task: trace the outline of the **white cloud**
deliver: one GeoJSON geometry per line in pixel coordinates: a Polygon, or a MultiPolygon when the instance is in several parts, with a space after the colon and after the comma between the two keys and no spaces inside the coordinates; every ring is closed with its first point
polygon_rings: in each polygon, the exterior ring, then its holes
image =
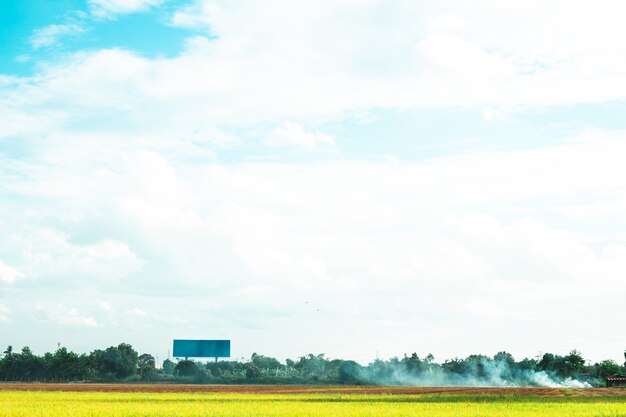
{"type": "Polygon", "coordinates": [[[138,317],[143,317],[147,316],[147,313],[143,310],[138,308],[134,308],[128,311],[129,314],[138,317]]]}
{"type": "Polygon", "coordinates": [[[64,326],[85,327],[98,327],[98,324],[94,317],[88,314],[83,313],[75,308],[67,307],[62,303],[55,304],[37,305],[36,308],[36,313],[40,319],[51,323],[64,326]]]}
{"type": "Polygon", "coordinates": [[[0,259],[0,282],[10,284],[14,283],[17,279],[21,277],[22,275],[17,269],[6,264],[0,259]]]}
{"type": "MultiPolygon", "coordinates": [[[[29,236],[10,243],[13,248],[28,248],[23,268],[33,268],[29,276],[79,274],[81,284],[99,289],[95,302],[112,289],[137,296],[148,291],[161,297],[180,291],[203,296],[170,301],[181,316],[206,308],[209,320],[221,320],[219,326],[235,326],[248,309],[266,312],[267,317],[257,316],[249,325],[286,333],[297,324],[282,317],[298,316],[312,329],[324,327],[340,334],[352,327],[368,326],[374,320],[386,320],[393,329],[421,328],[442,350],[441,355],[463,354],[458,351],[447,351],[444,334],[428,328],[428,320],[459,323],[480,319],[489,330],[514,317],[527,334],[533,330],[538,318],[562,340],[545,342],[563,349],[571,348],[573,329],[558,319],[561,306],[567,300],[572,327],[588,320],[587,309],[606,304],[606,287],[616,296],[624,291],[626,241],[618,233],[626,219],[624,168],[619,159],[626,151],[626,135],[597,132],[550,147],[525,151],[485,151],[451,157],[434,158],[415,163],[346,161],[311,164],[269,164],[197,165],[172,161],[154,151],[113,156],[104,164],[88,159],[99,168],[83,174],[82,182],[73,181],[84,161],[30,173],[27,182],[12,190],[30,198],[46,200],[54,213],[65,213],[58,225],[66,234],[30,231],[49,215],[44,211],[23,217],[18,209],[12,216],[8,236],[29,236]],[[578,206],[581,199],[600,208],[600,219],[607,205],[613,205],[612,227],[601,233],[588,231],[587,225],[595,219],[573,213],[571,225],[552,218],[554,211],[578,206]],[[98,235],[123,233],[132,243],[133,250],[111,237],[87,246],[69,242],[71,234],[99,221],[98,235]],[[306,316],[306,299],[335,321],[306,316]],[[133,279],[118,280],[109,288],[110,278],[126,276],[133,270],[133,279]],[[368,311],[376,304],[377,316],[368,311]]],[[[359,353],[355,342],[339,338],[332,349],[310,340],[292,342],[290,352],[311,349],[306,344],[335,352],[359,353]]],[[[77,309],[66,314],[68,322],[93,323],[77,317],[91,317],[99,324],[109,324],[77,309]]],[[[510,336],[523,349],[536,349],[521,337],[510,336]]],[[[460,337],[479,345],[479,341],[457,326],[460,337]]],[[[173,307],[151,306],[156,318],[173,307]]],[[[140,312],[115,308],[128,313],[128,320],[141,318],[140,312]]],[[[121,326],[126,317],[121,313],[110,318],[121,326]]],[[[59,286],[67,286],[67,279],[53,281],[59,286]]],[[[84,157],[97,159],[101,155],[85,153],[84,157]]],[[[131,297],[128,305],[140,305],[131,297]]]]}
{"type": "Polygon", "coordinates": [[[269,136],[265,138],[264,143],[269,146],[274,147],[285,147],[298,148],[309,152],[318,151],[324,148],[334,150],[335,149],[335,142],[332,136],[317,132],[311,132],[304,129],[300,124],[292,122],[284,122],[274,129],[269,136]]]}
{"type": "Polygon", "coordinates": [[[57,44],[63,36],[73,35],[84,32],[84,28],[77,24],[69,23],[67,24],[54,24],[35,30],[30,40],[30,44],[36,49],[44,47],[49,47],[57,44]]]}
{"type": "Polygon", "coordinates": [[[67,237],[58,230],[48,229],[31,230],[27,235],[15,236],[15,242],[26,248],[23,253],[24,267],[30,278],[51,280],[57,282],[64,282],[68,285],[73,282],[82,282],[86,285],[99,281],[112,283],[127,276],[132,273],[141,269],[144,263],[125,243],[112,240],[103,240],[94,244],[86,245],[79,245],[68,242],[67,237]]]}
{"type": "Polygon", "coordinates": [[[477,81],[494,81],[511,79],[517,74],[514,66],[506,62],[496,54],[489,54],[478,45],[460,37],[442,33],[434,33],[416,45],[415,53],[417,61],[416,65],[421,69],[426,66],[438,76],[446,78],[451,82],[461,85],[477,81]]]}
{"type": "MultiPolygon", "coordinates": [[[[626,61],[616,52],[626,37],[626,29],[615,16],[620,16],[624,3],[607,1],[593,6],[594,21],[587,21],[590,11],[586,2],[572,2],[565,12],[553,2],[532,3],[532,7],[514,2],[503,8],[490,2],[457,3],[439,2],[426,8],[408,1],[390,5],[383,20],[376,2],[318,2],[305,8],[294,2],[217,2],[201,1],[181,9],[173,16],[176,24],[196,27],[203,25],[216,36],[188,38],[185,50],[177,57],[148,59],[126,50],[106,50],[86,52],[43,66],[42,74],[11,87],[0,106],[11,109],[9,120],[24,121],[9,131],[33,130],[37,120],[54,111],[54,118],[70,126],[90,123],[107,118],[121,130],[207,141],[223,126],[249,126],[261,123],[278,124],[286,120],[296,120],[305,125],[373,109],[389,108],[398,109],[449,106],[514,107],[585,103],[626,99],[626,89],[621,81],[626,61]],[[559,34],[554,34],[553,21],[560,21],[559,34]],[[545,12],[536,14],[537,5],[545,12]],[[590,27],[582,34],[580,27],[590,27]]],[[[112,13],[141,9],[157,3],[140,1],[92,3],[112,13]]]]}
{"type": "Polygon", "coordinates": [[[108,303],[104,301],[100,300],[99,299],[96,303],[96,304],[101,310],[105,312],[110,313],[114,311],[113,307],[108,303]]]}
{"type": "Polygon", "coordinates": [[[163,0],[88,0],[89,5],[93,14],[99,17],[110,17],[115,15],[133,13],[147,10],[151,7],[157,6],[163,2],[163,0]]]}
{"type": "Polygon", "coordinates": [[[209,30],[213,22],[219,20],[223,11],[222,7],[216,2],[204,2],[196,1],[196,2],[181,8],[174,13],[171,20],[171,24],[175,26],[188,28],[209,30]]]}
{"type": "MultiPolygon", "coordinates": [[[[494,151],[425,160],[420,163],[344,161],[313,164],[269,164],[197,165],[171,161],[156,152],[121,154],[99,163],[95,152],[56,169],[28,172],[28,181],[12,192],[46,202],[47,211],[3,213],[2,234],[11,238],[8,244],[25,252],[24,265],[28,277],[60,276],[39,292],[55,294],[68,288],[94,288],[81,298],[84,305],[43,305],[38,314],[44,320],[66,325],[114,327],[118,332],[137,320],[147,329],[165,316],[170,320],[157,326],[165,332],[195,334],[210,325],[215,333],[227,334],[241,344],[280,355],[312,350],[366,359],[362,342],[341,336],[356,328],[366,337],[394,336],[394,344],[379,347],[385,356],[415,348],[427,334],[430,348],[443,357],[501,348],[488,334],[514,318],[519,334],[506,337],[523,354],[537,348],[526,336],[537,331],[537,324],[553,333],[541,336],[542,348],[564,351],[576,346],[595,356],[609,349],[573,340],[574,329],[590,318],[587,309],[599,308],[626,290],[624,284],[626,240],[618,234],[626,220],[624,169],[619,157],[626,152],[626,136],[597,133],[548,148],[517,152],[494,151]],[[550,218],[554,210],[578,205],[581,199],[604,210],[608,203],[616,214],[606,232],[590,232],[587,226],[594,217],[577,216],[570,225],[550,218]],[[244,329],[271,332],[288,341],[280,350],[262,338],[247,341],[244,329]],[[103,239],[88,245],[71,243],[71,236],[92,228],[103,239]],[[468,343],[461,348],[450,348],[446,333],[436,329],[445,324],[468,343]],[[40,222],[48,222],[49,213],[64,213],[54,219],[63,233],[37,232],[40,222]],[[289,335],[305,324],[313,336],[291,341],[289,335]],[[71,181],[86,162],[99,168],[83,173],[82,182],[71,181]],[[315,337],[319,328],[336,335],[332,343],[315,337]],[[470,335],[471,321],[480,319],[484,330],[470,335]],[[112,238],[120,232],[132,243],[132,248],[112,238]],[[560,319],[564,302],[569,306],[567,324],[560,319]],[[79,276],[70,287],[69,273],[79,276]],[[127,275],[133,270],[132,279],[114,279],[127,275]],[[154,299],[137,301],[149,293],[154,299]]],[[[140,343],[166,343],[146,329],[140,343]]],[[[614,325],[609,319],[598,331],[614,325]]]]}

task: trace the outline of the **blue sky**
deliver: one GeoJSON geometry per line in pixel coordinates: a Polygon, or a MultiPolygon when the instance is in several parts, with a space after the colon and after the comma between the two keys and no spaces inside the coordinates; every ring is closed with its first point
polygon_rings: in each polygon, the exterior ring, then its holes
{"type": "Polygon", "coordinates": [[[0,53],[1,71],[6,74],[19,75],[24,76],[34,74],[40,61],[52,59],[81,50],[94,50],[106,48],[120,48],[129,49],[147,57],[165,57],[177,55],[181,50],[183,41],[193,30],[174,27],[168,23],[168,18],[176,6],[184,2],[168,2],[158,7],[150,8],[141,13],[133,13],[105,16],[94,16],[90,12],[90,3],[80,0],[62,0],[58,1],[36,0],[34,1],[7,1],[0,5],[0,38],[3,47],[0,53]],[[68,27],[68,31],[57,34],[50,33],[42,45],[38,46],[37,39],[42,29],[56,27],[68,27]]]}
{"type": "Polygon", "coordinates": [[[507,350],[519,357],[536,355],[538,349],[563,353],[576,348],[592,359],[620,358],[624,347],[616,332],[625,318],[619,306],[625,292],[626,250],[625,114],[623,5],[618,1],[570,2],[565,10],[561,2],[419,1],[319,1],[305,6],[291,2],[224,2],[209,0],[100,0],[26,1],[8,0],[0,9],[0,343],[50,350],[59,342],[79,352],[126,341],[163,359],[174,337],[231,338],[237,358],[256,351],[282,358],[313,352],[363,361],[413,352],[442,358],[507,350]],[[599,310],[607,313],[600,324],[596,319],[599,310]]]}

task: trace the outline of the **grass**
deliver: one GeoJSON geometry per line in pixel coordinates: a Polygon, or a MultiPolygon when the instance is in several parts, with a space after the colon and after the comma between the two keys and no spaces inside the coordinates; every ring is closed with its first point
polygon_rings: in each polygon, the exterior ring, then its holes
{"type": "Polygon", "coordinates": [[[493,416],[530,417],[538,416],[573,417],[626,417],[626,397],[540,397],[516,395],[361,395],[321,394],[281,394],[163,393],[34,392],[14,391],[0,391],[0,417],[35,417],[39,416],[64,417],[135,417],[160,416],[165,417],[218,416],[222,417],[241,416],[317,416],[378,416],[447,417],[489,417],[493,416]]]}

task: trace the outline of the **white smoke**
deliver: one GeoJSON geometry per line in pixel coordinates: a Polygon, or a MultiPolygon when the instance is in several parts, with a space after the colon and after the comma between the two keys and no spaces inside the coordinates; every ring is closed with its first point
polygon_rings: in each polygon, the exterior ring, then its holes
{"type": "Polygon", "coordinates": [[[432,364],[417,375],[400,366],[395,366],[389,363],[383,367],[384,373],[377,372],[375,367],[364,368],[358,378],[372,384],[379,385],[433,386],[480,387],[534,387],[557,388],[591,388],[592,386],[589,382],[577,380],[569,377],[561,378],[551,373],[544,371],[524,370],[516,369],[506,362],[486,359],[478,362],[476,367],[468,369],[461,373],[450,372],[443,369],[440,365],[432,364]]]}
{"type": "Polygon", "coordinates": [[[592,386],[587,382],[581,381],[574,379],[570,378],[566,378],[559,382],[543,371],[536,372],[532,372],[530,375],[535,386],[554,388],[591,388],[592,386]]]}

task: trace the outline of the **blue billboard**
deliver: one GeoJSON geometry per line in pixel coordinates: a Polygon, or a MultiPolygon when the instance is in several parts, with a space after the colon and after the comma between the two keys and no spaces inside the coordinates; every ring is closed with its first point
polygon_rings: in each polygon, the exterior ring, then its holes
{"type": "Polygon", "coordinates": [[[230,357],[230,340],[173,340],[173,357],[196,358],[210,357],[211,358],[230,357]]]}

